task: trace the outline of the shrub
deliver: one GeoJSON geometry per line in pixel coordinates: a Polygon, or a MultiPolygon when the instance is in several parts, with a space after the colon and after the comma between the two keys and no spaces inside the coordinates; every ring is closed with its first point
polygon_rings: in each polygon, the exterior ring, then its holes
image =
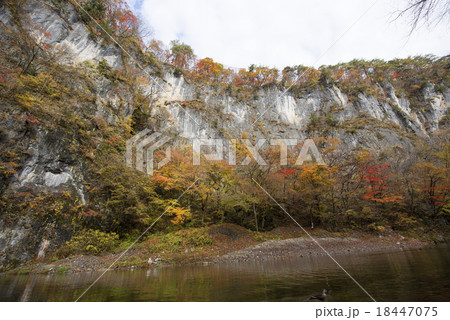
{"type": "Polygon", "coordinates": [[[207,246],[212,244],[212,240],[211,236],[207,233],[207,229],[205,228],[200,228],[198,229],[194,229],[189,231],[186,236],[188,244],[198,247],[207,246]]]}
{"type": "Polygon", "coordinates": [[[398,218],[395,222],[393,226],[396,230],[409,230],[417,228],[418,222],[418,220],[414,217],[410,217],[405,214],[401,215],[400,214],[398,218]]]}
{"type": "Polygon", "coordinates": [[[104,59],[102,59],[98,64],[97,69],[99,73],[100,74],[107,78],[110,74],[112,70],[111,66],[109,66],[108,62],[104,59]]]}
{"type": "Polygon", "coordinates": [[[213,243],[212,238],[208,233],[206,228],[197,228],[195,229],[181,230],[163,235],[159,234],[151,235],[144,245],[148,249],[150,253],[163,252],[161,251],[174,253],[182,251],[184,248],[199,247],[209,246],[213,243]]]}
{"type": "Polygon", "coordinates": [[[58,268],[57,271],[59,273],[61,273],[71,270],[71,267],[67,266],[62,266],[58,268]]]}
{"type": "Polygon", "coordinates": [[[372,223],[368,225],[367,228],[370,232],[371,231],[379,233],[383,233],[386,232],[386,228],[383,226],[379,225],[375,223],[372,223]]]}
{"type": "Polygon", "coordinates": [[[67,243],[67,245],[71,253],[96,254],[106,251],[111,250],[115,246],[119,236],[114,233],[105,233],[98,230],[86,230],[75,236],[67,243]]]}
{"type": "MultiPolygon", "coordinates": [[[[83,9],[91,16],[98,19],[104,19],[106,12],[106,6],[104,2],[99,0],[87,0],[83,5],[83,9]]],[[[89,22],[90,21],[90,17],[86,15],[83,10],[82,14],[84,21],[89,22]]]]}
{"type": "Polygon", "coordinates": [[[177,68],[175,68],[173,72],[173,75],[177,78],[181,78],[179,77],[183,76],[183,73],[181,69],[177,68]]]}

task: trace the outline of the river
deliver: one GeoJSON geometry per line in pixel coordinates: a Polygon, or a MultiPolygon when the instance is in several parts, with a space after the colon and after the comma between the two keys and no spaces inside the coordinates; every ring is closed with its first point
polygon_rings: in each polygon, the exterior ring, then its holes
{"type": "MultiPolygon", "coordinates": [[[[326,289],[330,292],[326,301],[370,301],[369,297],[328,257],[309,257],[254,262],[185,266],[156,267],[145,269],[107,272],[83,297],[80,301],[304,301],[312,294],[326,289]]],[[[335,257],[343,267],[378,301],[450,301],[450,247],[446,245],[415,250],[379,254],[347,255],[335,257]]],[[[75,301],[101,273],[92,271],[91,273],[76,273],[33,275],[0,275],[0,301],[75,301]]]]}

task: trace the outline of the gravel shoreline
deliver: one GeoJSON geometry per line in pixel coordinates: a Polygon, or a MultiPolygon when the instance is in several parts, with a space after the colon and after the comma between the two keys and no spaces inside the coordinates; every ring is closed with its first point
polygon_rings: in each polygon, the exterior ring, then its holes
{"type": "Polygon", "coordinates": [[[400,238],[396,239],[362,238],[364,239],[354,238],[333,238],[329,237],[316,239],[322,248],[310,238],[298,238],[282,240],[271,240],[250,247],[226,254],[213,260],[218,263],[225,262],[262,260],[272,259],[276,259],[280,257],[302,257],[310,255],[317,256],[327,255],[327,251],[331,256],[338,255],[361,253],[370,253],[389,252],[406,250],[420,248],[431,245],[431,243],[418,240],[407,240],[400,238]]]}

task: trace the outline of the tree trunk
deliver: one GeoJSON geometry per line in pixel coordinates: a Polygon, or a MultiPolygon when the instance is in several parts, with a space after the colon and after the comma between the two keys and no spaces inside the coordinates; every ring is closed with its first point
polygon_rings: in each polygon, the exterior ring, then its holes
{"type": "Polygon", "coordinates": [[[256,212],[255,205],[253,202],[253,209],[254,213],[255,221],[256,232],[259,232],[258,227],[257,213],[256,212]]]}

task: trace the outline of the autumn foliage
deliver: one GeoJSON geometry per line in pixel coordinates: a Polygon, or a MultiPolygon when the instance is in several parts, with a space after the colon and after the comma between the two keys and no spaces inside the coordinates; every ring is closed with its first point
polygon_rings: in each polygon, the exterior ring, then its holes
{"type": "Polygon", "coordinates": [[[395,202],[404,198],[398,195],[395,195],[389,191],[388,183],[388,179],[392,177],[392,174],[388,174],[389,164],[384,163],[379,165],[370,165],[365,167],[361,169],[362,173],[361,179],[365,181],[367,185],[365,188],[366,192],[363,196],[363,199],[366,199],[381,203],[391,202],[395,202]]]}

